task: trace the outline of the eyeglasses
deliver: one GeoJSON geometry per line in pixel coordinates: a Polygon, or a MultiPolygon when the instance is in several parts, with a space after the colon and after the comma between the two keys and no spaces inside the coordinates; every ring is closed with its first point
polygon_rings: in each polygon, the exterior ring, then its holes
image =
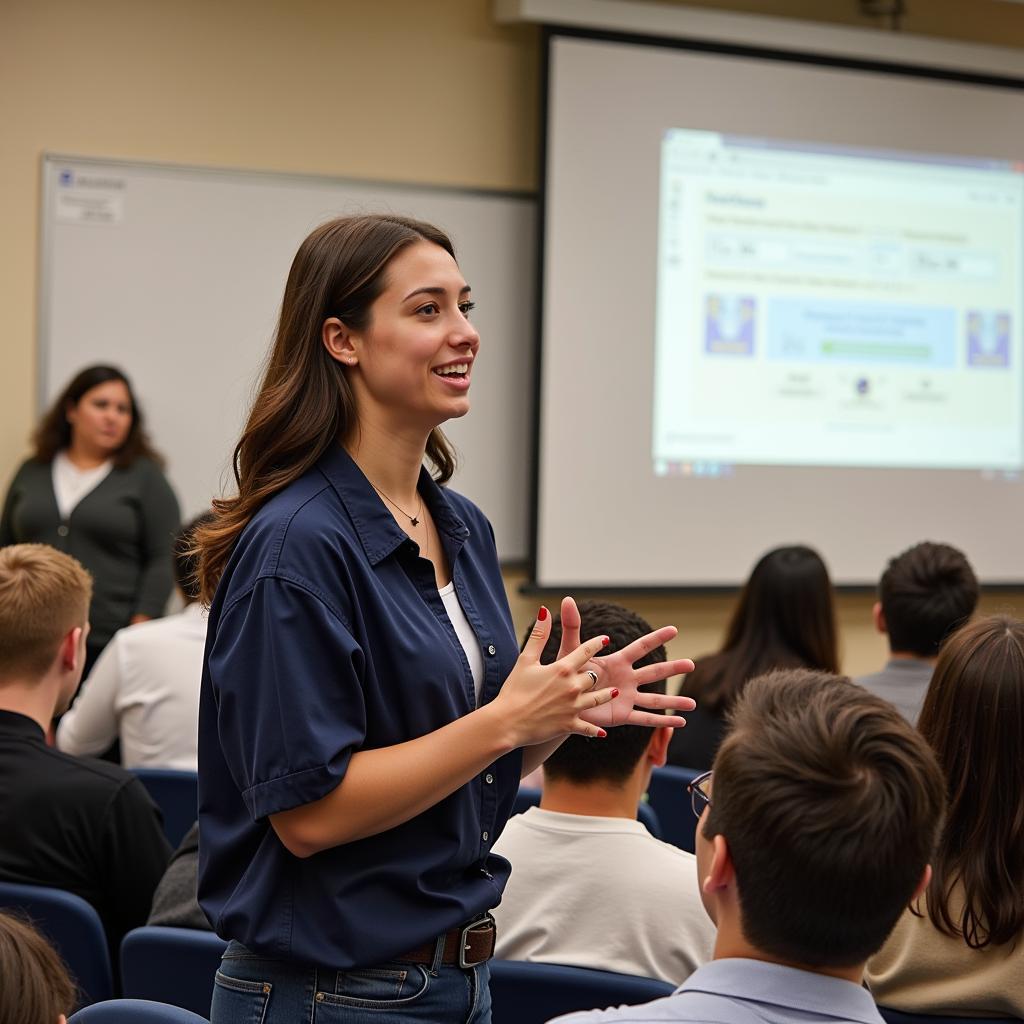
{"type": "Polygon", "coordinates": [[[711,797],[707,789],[711,783],[712,771],[708,771],[695,778],[688,784],[687,788],[691,796],[691,806],[694,814],[699,820],[705,808],[711,806],[711,797]]]}

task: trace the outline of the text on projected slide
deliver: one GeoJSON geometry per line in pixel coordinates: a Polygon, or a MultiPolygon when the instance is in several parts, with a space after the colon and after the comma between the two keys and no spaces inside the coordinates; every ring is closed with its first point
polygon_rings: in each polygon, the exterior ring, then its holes
{"type": "Polygon", "coordinates": [[[694,463],[1020,469],[1024,462],[1021,357],[1024,189],[1022,166],[1006,162],[863,150],[672,129],[662,139],[653,454],[657,473],[673,473],[694,463]]]}

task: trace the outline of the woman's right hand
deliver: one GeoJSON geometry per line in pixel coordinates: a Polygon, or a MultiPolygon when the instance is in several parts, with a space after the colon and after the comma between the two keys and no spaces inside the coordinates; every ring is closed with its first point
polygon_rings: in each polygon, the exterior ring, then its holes
{"type": "Polygon", "coordinates": [[[515,748],[538,744],[572,733],[593,737],[605,737],[605,729],[580,719],[579,712],[590,710],[614,699],[619,692],[613,688],[593,689],[593,680],[587,671],[587,663],[607,645],[608,638],[603,636],[593,638],[555,662],[545,665],[539,661],[551,631],[551,617],[547,608],[542,607],[529,638],[514,667],[492,704],[493,712],[501,712],[503,721],[510,728],[515,748]]]}

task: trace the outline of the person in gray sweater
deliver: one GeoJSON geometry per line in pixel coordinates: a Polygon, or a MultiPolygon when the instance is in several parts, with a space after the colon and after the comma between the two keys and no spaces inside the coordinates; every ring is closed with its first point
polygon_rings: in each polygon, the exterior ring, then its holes
{"type": "Polygon", "coordinates": [[[116,631],[126,625],[162,615],[173,585],[171,548],[180,523],[179,505],[145,432],[141,413],[125,374],[112,366],[91,366],[76,375],[43,418],[34,435],[34,454],[19,467],[8,489],[0,521],[0,546],[27,542],[46,543],[77,558],[94,578],[94,593],[90,613],[87,670],[116,631]]]}

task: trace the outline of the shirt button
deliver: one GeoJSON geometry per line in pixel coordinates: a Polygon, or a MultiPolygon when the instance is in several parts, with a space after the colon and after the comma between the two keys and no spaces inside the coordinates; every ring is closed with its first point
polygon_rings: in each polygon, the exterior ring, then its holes
{"type": "Polygon", "coordinates": [[[66,537],[69,532],[68,526],[62,524],[58,527],[57,532],[60,537],[66,537]]]}
{"type": "Polygon", "coordinates": [[[483,833],[482,831],[482,840],[486,842],[489,838],[489,833],[488,831],[484,831],[483,833]]]}
{"type": "Polygon", "coordinates": [[[488,784],[492,784],[494,780],[494,775],[488,772],[485,776],[485,782],[488,784]]]}
{"type": "Polygon", "coordinates": [[[494,656],[496,653],[496,649],[495,645],[491,644],[487,648],[487,654],[490,656],[494,656]]]}

